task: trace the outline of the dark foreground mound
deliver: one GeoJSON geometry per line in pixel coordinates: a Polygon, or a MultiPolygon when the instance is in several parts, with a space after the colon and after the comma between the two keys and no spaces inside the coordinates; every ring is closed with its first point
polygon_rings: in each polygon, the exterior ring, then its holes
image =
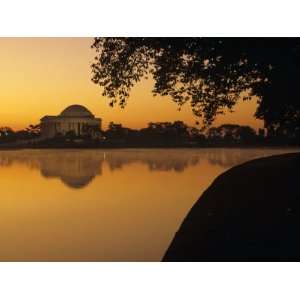
{"type": "Polygon", "coordinates": [[[287,154],[254,160],[233,168],[219,176],[194,205],[181,226],[165,255],[163,261],[300,261],[300,154],[287,154]]]}

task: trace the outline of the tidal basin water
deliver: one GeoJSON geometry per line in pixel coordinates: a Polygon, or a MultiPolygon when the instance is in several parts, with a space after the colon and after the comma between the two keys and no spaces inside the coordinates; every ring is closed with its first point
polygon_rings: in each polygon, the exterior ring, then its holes
{"type": "Polygon", "coordinates": [[[0,261],[160,261],[184,218],[192,206],[218,175],[231,167],[255,158],[296,151],[291,149],[124,149],[120,150],[30,150],[0,151],[0,261]]]}

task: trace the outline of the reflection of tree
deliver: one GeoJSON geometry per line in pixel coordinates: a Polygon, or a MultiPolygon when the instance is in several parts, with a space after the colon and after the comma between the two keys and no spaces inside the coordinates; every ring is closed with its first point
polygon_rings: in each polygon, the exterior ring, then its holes
{"type": "Polygon", "coordinates": [[[198,164],[200,160],[199,154],[193,153],[186,153],[187,150],[143,150],[139,151],[114,151],[106,153],[106,160],[111,170],[121,169],[123,165],[134,163],[140,163],[148,165],[150,171],[171,171],[180,172],[184,171],[187,167],[198,164]]]}
{"type": "Polygon", "coordinates": [[[0,167],[6,167],[11,166],[13,162],[12,161],[11,159],[7,157],[2,157],[1,155],[0,160],[0,167]]]}
{"type": "Polygon", "coordinates": [[[243,158],[243,153],[242,153],[238,150],[231,151],[231,152],[221,149],[218,152],[214,151],[210,152],[212,153],[207,153],[207,157],[210,164],[214,165],[218,165],[226,168],[232,166],[237,165],[245,160],[243,158]]]}
{"type": "MultiPolygon", "coordinates": [[[[261,148],[262,149],[223,149],[211,149],[206,153],[206,157],[210,164],[220,166],[225,168],[229,168],[231,167],[256,158],[276,154],[276,150],[269,150],[261,148]]],[[[283,152],[282,150],[278,149],[278,154],[283,152]]]]}
{"type": "MultiPolygon", "coordinates": [[[[226,168],[242,163],[248,160],[267,155],[274,154],[274,150],[269,151],[262,149],[207,149],[194,150],[188,149],[180,149],[126,150],[112,150],[108,151],[100,150],[35,150],[13,151],[4,151],[0,152],[0,167],[9,167],[15,164],[24,164],[33,169],[38,169],[45,178],[59,178],[68,186],[72,188],[81,188],[88,185],[95,177],[101,175],[103,164],[107,164],[111,171],[119,171],[125,166],[132,164],[143,164],[147,166],[150,172],[165,171],[183,172],[186,169],[192,166],[199,165],[201,161],[206,161],[212,165],[217,165],[226,168]]],[[[277,152],[282,153],[282,149],[277,152]]]]}

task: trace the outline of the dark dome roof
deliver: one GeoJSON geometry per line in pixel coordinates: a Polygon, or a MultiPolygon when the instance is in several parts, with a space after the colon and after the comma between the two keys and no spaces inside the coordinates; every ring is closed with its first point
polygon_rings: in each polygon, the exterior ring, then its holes
{"type": "Polygon", "coordinates": [[[72,105],[70,106],[69,106],[65,109],[64,109],[60,115],[60,116],[67,117],[94,117],[94,116],[88,109],[81,105],[72,105]]]}
{"type": "Polygon", "coordinates": [[[75,189],[79,189],[84,187],[88,185],[94,178],[96,176],[90,175],[92,176],[79,176],[81,177],[75,176],[61,176],[60,180],[61,179],[63,183],[70,187],[75,189]]]}

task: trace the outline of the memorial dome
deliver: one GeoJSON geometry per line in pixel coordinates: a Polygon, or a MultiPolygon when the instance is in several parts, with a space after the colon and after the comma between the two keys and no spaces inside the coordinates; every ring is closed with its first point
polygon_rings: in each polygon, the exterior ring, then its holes
{"type": "Polygon", "coordinates": [[[93,118],[94,116],[87,108],[81,105],[73,105],[69,106],[61,112],[60,116],[65,117],[89,117],[93,118]]]}

